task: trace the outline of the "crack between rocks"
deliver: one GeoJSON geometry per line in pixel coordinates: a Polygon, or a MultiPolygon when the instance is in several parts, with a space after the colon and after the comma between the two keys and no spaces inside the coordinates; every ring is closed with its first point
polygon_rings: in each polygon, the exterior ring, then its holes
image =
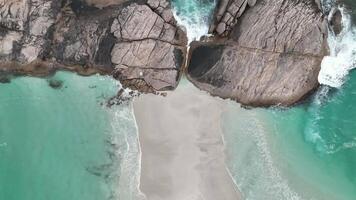
{"type": "Polygon", "coordinates": [[[244,49],[257,51],[270,53],[281,54],[288,54],[300,56],[304,56],[318,58],[322,58],[325,56],[320,56],[312,54],[296,52],[287,52],[273,51],[267,50],[256,48],[243,46],[238,44],[233,44],[229,43],[231,44],[226,45],[231,47],[235,50],[238,50],[238,48],[242,48],[244,49]]]}
{"type": "Polygon", "coordinates": [[[148,40],[160,41],[161,42],[167,43],[174,46],[181,47],[187,47],[184,45],[179,45],[179,43],[175,43],[164,40],[157,38],[153,38],[147,37],[149,38],[137,39],[132,39],[118,38],[122,40],[120,42],[124,43],[139,42],[145,41],[148,40]]]}

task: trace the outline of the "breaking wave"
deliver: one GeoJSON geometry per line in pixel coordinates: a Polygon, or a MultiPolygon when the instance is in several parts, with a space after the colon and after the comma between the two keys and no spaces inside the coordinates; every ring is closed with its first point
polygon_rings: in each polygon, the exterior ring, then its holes
{"type": "Polygon", "coordinates": [[[322,62],[321,66],[321,70],[318,79],[321,84],[336,88],[339,88],[343,85],[350,70],[354,69],[356,66],[356,30],[352,23],[351,17],[347,9],[342,6],[336,5],[335,1],[331,0],[324,0],[323,5],[324,11],[329,14],[328,18],[331,19],[332,15],[332,10],[337,8],[341,11],[342,15],[342,26],[343,30],[339,35],[335,35],[330,29],[329,32],[328,42],[330,50],[330,55],[325,57],[322,62]]]}
{"type": "Polygon", "coordinates": [[[209,28],[209,22],[211,21],[211,17],[216,4],[216,0],[172,0],[173,11],[174,15],[179,25],[185,27],[187,33],[188,41],[191,42],[195,40],[199,40],[203,36],[208,34],[209,28]]]}

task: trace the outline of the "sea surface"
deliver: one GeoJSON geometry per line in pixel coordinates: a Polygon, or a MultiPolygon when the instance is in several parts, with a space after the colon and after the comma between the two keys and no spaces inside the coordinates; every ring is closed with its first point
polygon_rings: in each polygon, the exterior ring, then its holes
{"type": "Polygon", "coordinates": [[[114,96],[120,87],[119,83],[108,77],[93,76],[89,77],[81,77],[73,73],[59,72],[53,77],[45,79],[28,77],[14,78],[7,84],[0,84],[0,200],[7,200],[90,200],[121,199],[130,199],[135,189],[135,174],[138,170],[135,165],[138,154],[134,148],[128,149],[129,143],[135,148],[136,140],[136,126],[130,103],[109,108],[105,105],[109,99],[114,96]],[[58,88],[51,88],[50,82],[57,83],[58,88]]]}
{"type": "MultiPolygon", "coordinates": [[[[119,83],[108,77],[97,76],[83,77],[68,72],[59,72],[52,77],[46,78],[20,77],[12,79],[10,83],[0,84],[0,200],[106,200],[137,200],[140,169],[140,151],[137,134],[137,128],[130,101],[109,108],[106,103],[121,87],[119,83]]],[[[353,70],[356,65],[355,6],[354,0],[345,0],[345,5],[338,5],[344,16],[344,32],[337,37],[330,33],[329,42],[331,55],[324,59],[319,80],[322,86],[312,97],[302,104],[292,108],[244,109],[234,102],[226,100],[226,109],[222,117],[221,124],[223,128],[227,157],[227,165],[235,182],[245,199],[250,200],[356,200],[356,74],[353,70]]],[[[214,0],[173,0],[172,4],[179,23],[187,28],[190,42],[208,33],[208,24],[216,3],[214,0]]],[[[328,0],[324,0],[324,9],[331,9],[327,6],[335,2],[328,0]]]]}

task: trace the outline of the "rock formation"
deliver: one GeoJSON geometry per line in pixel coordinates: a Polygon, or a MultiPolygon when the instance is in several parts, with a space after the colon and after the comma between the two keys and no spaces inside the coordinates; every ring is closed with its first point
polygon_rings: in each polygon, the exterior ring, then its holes
{"type": "Polygon", "coordinates": [[[216,35],[211,42],[199,43],[192,45],[187,73],[189,79],[198,87],[220,97],[233,99],[247,105],[257,106],[282,105],[291,105],[299,101],[306,95],[318,87],[318,76],[322,59],[328,53],[327,40],[327,21],[321,10],[319,3],[312,0],[259,0],[255,1],[251,0],[220,0],[215,19],[210,31],[216,35]]]}
{"type": "MultiPolygon", "coordinates": [[[[125,86],[145,92],[151,92],[174,89],[185,66],[187,40],[186,35],[177,25],[172,13],[169,0],[0,0],[0,80],[9,80],[4,74],[45,76],[59,69],[74,71],[83,75],[89,75],[95,73],[110,74],[125,86]]],[[[322,13],[319,0],[220,0],[215,11],[215,16],[209,31],[216,36],[208,42],[192,44],[187,74],[189,79],[198,87],[220,97],[233,99],[245,104],[256,106],[265,106],[278,104],[290,105],[298,101],[319,85],[317,79],[322,58],[328,53],[326,41],[327,35],[327,21],[322,13]]],[[[335,12],[334,29],[338,30],[340,18],[335,12]]]]}
{"type": "Polygon", "coordinates": [[[187,39],[181,29],[177,26],[170,8],[170,3],[166,0],[28,0],[0,0],[0,74],[10,73],[15,74],[46,75],[58,69],[64,69],[78,72],[83,75],[89,75],[94,73],[111,74],[122,82],[124,86],[131,87],[144,91],[156,91],[176,88],[179,77],[179,73],[184,64],[187,39]]]}

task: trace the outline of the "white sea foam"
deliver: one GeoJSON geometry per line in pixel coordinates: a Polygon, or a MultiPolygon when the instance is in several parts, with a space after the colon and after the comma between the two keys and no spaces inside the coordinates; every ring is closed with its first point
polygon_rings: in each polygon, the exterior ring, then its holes
{"type": "MultiPolygon", "coordinates": [[[[329,31],[328,43],[330,48],[330,56],[326,56],[323,60],[321,66],[321,70],[318,79],[321,84],[326,85],[337,88],[341,87],[345,81],[346,78],[349,71],[356,67],[356,29],[352,26],[351,17],[344,8],[340,7],[342,14],[342,23],[343,29],[341,33],[337,36],[331,31],[329,31]]],[[[333,2],[334,1],[324,1],[324,9],[329,9],[333,2]]]]}
{"type": "Polygon", "coordinates": [[[198,40],[203,36],[207,35],[209,30],[209,22],[210,16],[215,6],[215,1],[209,4],[205,3],[202,3],[197,0],[184,1],[180,1],[176,0],[177,1],[173,1],[173,13],[178,24],[185,27],[187,33],[188,41],[189,43],[193,41],[198,40]]]}
{"type": "MultiPolygon", "coordinates": [[[[258,111],[246,111],[239,108],[238,113],[230,115],[225,119],[228,126],[225,133],[225,137],[229,137],[226,141],[229,154],[234,157],[229,162],[229,169],[243,195],[246,200],[268,199],[281,200],[298,200],[302,199],[299,194],[294,191],[290,186],[287,179],[282,175],[277,165],[276,165],[274,156],[270,146],[271,144],[268,138],[269,132],[274,131],[269,129],[258,111]],[[235,125],[237,120],[238,122],[239,126],[228,124],[233,122],[235,125]],[[240,156],[233,156],[237,151],[240,156]],[[231,138],[230,137],[237,137],[237,139],[231,138]],[[236,127],[232,129],[230,126],[236,127]]],[[[228,109],[230,110],[234,110],[234,106],[228,109]]]]}
{"type": "MultiPolygon", "coordinates": [[[[115,107],[110,108],[112,117],[111,127],[112,129],[111,131],[114,136],[111,142],[118,146],[116,154],[121,158],[120,168],[121,168],[119,173],[120,175],[118,186],[119,189],[116,194],[117,199],[137,200],[145,199],[139,188],[140,183],[141,163],[141,151],[139,142],[138,137],[138,129],[136,124],[136,120],[134,115],[132,102],[127,102],[127,105],[113,106],[115,107]]],[[[122,95],[129,95],[130,91],[129,89],[126,89],[122,95]]]]}

